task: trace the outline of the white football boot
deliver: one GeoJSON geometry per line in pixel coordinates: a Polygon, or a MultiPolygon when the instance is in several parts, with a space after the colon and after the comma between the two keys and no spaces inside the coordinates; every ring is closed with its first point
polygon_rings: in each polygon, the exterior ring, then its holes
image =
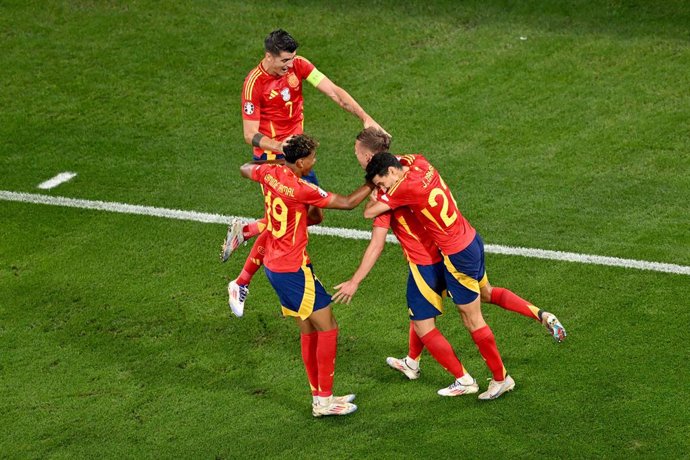
{"type": "Polygon", "coordinates": [[[228,291],[229,299],[228,303],[231,310],[234,315],[238,317],[242,317],[244,312],[244,307],[245,301],[249,291],[248,286],[244,285],[238,285],[235,281],[231,281],[228,285],[228,291]]]}
{"type": "Polygon", "coordinates": [[[228,227],[226,237],[222,246],[221,255],[220,253],[221,262],[226,262],[234,250],[238,248],[245,240],[242,230],[243,224],[239,219],[233,219],[231,223],[228,227]]]}
{"type": "Polygon", "coordinates": [[[403,373],[408,379],[413,380],[417,379],[420,375],[420,370],[418,366],[415,370],[407,364],[408,359],[407,357],[399,359],[392,357],[387,357],[386,362],[390,367],[403,373]]]}
{"type": "Polygon", "coordinates": [[[346,415],[354,412],[358,409],[356,405],[350,402],[338,403],[335,398],[331,396],[328,403],[324,405],[316,403],[312,405],[312,415],[315,417],[319,417],[333,415],[346,415]]]}
{"type": "MultiPolygon", "coordinates": [[[[475,379],[472,379],[470,384],[460,382],[466,376],[464,376],[459,379],[457,379],[449,386],[445,388],[440,389],[437,393],[442,396],[457,396],[467,394],[473,394],[479,392],[479,387],[475,379]]],[[[467,378],[466,381],[471,378],[467,378]]]]}
{"type": "Polygon", "coordinates": [[[498,381],[491,379],[489,386],[487,391],[479,395],[478,399],[483,400],[490,400],[495,399],[499,397],[503,394],[514,389],[515,385],[513,378],[507,375],[503,381],[498,381]]]}

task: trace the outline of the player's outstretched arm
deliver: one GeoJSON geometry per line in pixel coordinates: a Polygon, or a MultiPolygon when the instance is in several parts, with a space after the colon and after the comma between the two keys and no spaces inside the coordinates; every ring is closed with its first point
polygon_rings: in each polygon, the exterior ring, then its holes
{"type": "Polygon", "coordinates": [[[370,200],[366,205],[364,212],[364,218],[373,218],[387,211],[391,210],[391,207],[384,203],[383,202],[370,200]]]}
{"type": "Polygon", "coordinates": [[[244,163],[240,168],[240,173],[242,177],[252,180],[252,173],[255,168],[259,167],[260,166],[254,163],[244,163]]]}
{"type": "Polygon", "coordinates": [[[335,286],[334,289],[338,290],[332,297],[333,301],[342,303],[349,304],[352,298],[358,289],[359,285],[365,278],[374,266],[382,251],[385,245],[386,237],[388,229],[381,227],[373,227],[371,240],[362,258],[360,265],[351,279],[335,286]]]}
{"type": "Polygon", "coordinates": [[[332,82],[329,78],[324,76],[323,78],[316,87],[319,90],[325,94],[338,104],[340,107],[358,117],[362,122],[364,128],[373,127],[382,131],[389,135],[372,117],[368,115],[355,99],[346,91],[332,82]]]}
{"type": "Polygon", "coordinates": [[[260,122],[256,120],[243,120],[243,128],[244,138],[246,143],[264,150],[268,150],[280,153],[283,153],[283,143],[282,143],[260,133],[259,130],[260,122]]]}
{"type": "Polygon", "coordinates": [[[368,184],[363,185],[349,195],[347,196],[333,194],[330,203],[324,208],[333,209],[351,210],[358,206],[370,193],[373,188],[373,184],[366,183],[368,184]]]}

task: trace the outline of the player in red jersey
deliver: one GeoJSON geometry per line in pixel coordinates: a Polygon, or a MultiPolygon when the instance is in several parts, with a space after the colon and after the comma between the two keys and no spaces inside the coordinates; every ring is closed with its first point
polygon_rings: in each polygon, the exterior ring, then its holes
{"type": "Polygon", "coordinates": [[[374,187],[369,184],[361,186],[347,197],[327,192],[303,179],[311,170],[316,160],[316,148],[319,144],[308,136],[301,133],[289,140],[284,147],[285,165],[247,163],[241,167],[241,174],[261,184],[267,219],[266,235],[265,272],[281,302],[283,315],[295,317],[300,330],[302,356],[312,392],[312,412],[315,417],[327,415],[343,415],[353,412],[358,408],[351,402],[355,395],[336,397],[332,395],[333,376],[335,367],[338,327],[330,306],[331,298],[319,280],[314,276],[310,259],[306,251],[308,240],[306,217],[310,206],[333,209],[352,209],[364,200],[374,187]]]}
{"type": "MultiPolygon", "coordinates": [[[[374,220],[371,240],[362,258],[360,265],[351,279],[334,287],[339,290],[333,295],[333,301],[349,303],[362,281],[373,267],[381,253],[386,241],[387,231],[390,227],[400,243],[410,268],[408,279],[407,300],[410,317],[409,344],[408,355],[402,359],[388,357],[386,361],[389,366],[401,372],[411,380],[419,377],[419,359],[425,344],[434,358],[463,384],[469,385],[473,382],[466,372],[463,378],[462,367],[451,345],[435,327],[435,317],[442,313],[442,299],[445,295],[446,286],[441,254],[432,239],[424,238],[424,227],[408,207],[400,207],[379,215],[374,220]]],[[[487,280],[481,289],[481,299],[542,322],[556,339],[560,341],[548,321],[553,318],[560,326],[555,315],[537,308],[505,288],[492,287],[487,280]]],[[[390,136],[374,129],[364,129],[357,137],[355,144],[355,154],[361,166],[365,169],[375,152],[387,151],[390,146],[390,136]]],[[[454,383],[438,391],[441,396],[452,396],[462,394],[463,387],[457,388],[454,383]]],[[[407,164],[411,157],[402,157],[402,164],[407,164]]],[[[376,198],[382,193],[377,190],[376,198]]]]}
{"type": "MultiPolygon", "coordinates": [[[[253,161],[283,161],[283,144],[290,136],[302,133],[304,120],[302,87],[304,80],[325,94],[341,107],[359,118],[365,127],[381,128],[373,118],[369,116],[348,92],[336,85],[305,58],[296,54],[298,44],[288,32],[281,29],[270,32],[264,42],[265,54],[261,62],[249,72],[244,82],[241,101],[242,107],[244,140],[253,147],[253,161]]],[[[238,278],[228,284],[230,308],[235,312],[244,308],[244,301],[248,293],[248,286],[254,274],[260,267],[262,262],[265,236],[258,236],[238,278]]],[[[263,232],[266,224],[265,218],[247,224],[237,221],[232,222],[228,229],[221,256],[223,262],[244,241],[263,232]]],[[[324,218],[319,210],[313,210],[310,214],[310,224],[317,224],[324,218]]],[[[311,171],[304,178],[318,186],[317,178],[311,171]]]]}
{"type": "MultiPolygon", "coordinates": [[[[407,165],[403,165],[395,156],[386,152],[375,154],[367,166],[367,179],[373,181],[384,193],[375,201],[370,201],[365,209],[365,217],[372,218],[382,213],[407,205],[424,226],[427,234],[432,238],[443,254],[446,281],[449,292],[459,310],[464,323],[493,375],[487,391],[478,395],[481,400],[494,399],[513,389],[516,383],[507,373],[497,347],[494,335],[482,316],[480,291],[488,280],[485,272],[483,242],[477,232],[461,214],[450,191],[435,168],[421,155],[406,155],[407,165]]],[[[476,392],[476,382],[470,387],[457,380],[452,386],[466,394],[476,392]]]]}

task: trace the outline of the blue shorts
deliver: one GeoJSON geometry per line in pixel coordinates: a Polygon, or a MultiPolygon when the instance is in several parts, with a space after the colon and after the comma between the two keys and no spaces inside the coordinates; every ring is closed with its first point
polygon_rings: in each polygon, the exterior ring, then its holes
{"type": "Polygon", "coordinates": [[[303,320],[309,317],[312,313],[330,305],[331,301],[331,297],[325,290],[321,282],[317,279],[313,273],[311,263],[301,267],[298,271],[285,273],[279,272],[273,272],[264,266],[267,278],[277,294],[281,303],[282,312],[284,316],[289,316],[298,317],[303,320]]]}
{"type": "Polygon", "coordinates": [[[470,303],[475,300],[480,293],[480,288],[486,284],[488,279],[485,272],[485,264],[484,247],[483,242],[478,232],[472,242],[464,249],[457,253],[449,255],[444,255],[444,260],[445,276],[449,294],[456,305],[461,305],[470,303]]]}
{"type": "Polygon", "coordinates": [[[317,187],[320,185],[316,175],[313,169],[309,172],[309,174],[302,176],[302,179],[317,186],[317,187]]]}
{"type": "Polygon", "coordinates": [[[422,320],[436,317],[443,313],[443,299],[446,294],[446,284],[443,261],[432,265],[420,265],[409,263],[409,272],[407,286],[407,303],[409,316],[411,320],[422,320]]]}

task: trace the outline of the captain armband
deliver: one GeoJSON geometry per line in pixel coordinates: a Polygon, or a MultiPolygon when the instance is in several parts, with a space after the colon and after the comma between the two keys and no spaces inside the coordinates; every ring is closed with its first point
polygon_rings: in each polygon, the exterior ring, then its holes
{"type": "Polygon", "coordinates": [[[261,139],[265,137],[265,135],[261,133],[256,133],[252,138],[252,142],[251,142],[254,147],[256,147],[260,148],[260,143],[261,139]]]}
{"type": "Polygon", "coordinates": [[[315,67],[306,79],[306,81],[310,83],[312,86],[316,87],[325,77],[326,76],[317,69],[315,67]]]}

